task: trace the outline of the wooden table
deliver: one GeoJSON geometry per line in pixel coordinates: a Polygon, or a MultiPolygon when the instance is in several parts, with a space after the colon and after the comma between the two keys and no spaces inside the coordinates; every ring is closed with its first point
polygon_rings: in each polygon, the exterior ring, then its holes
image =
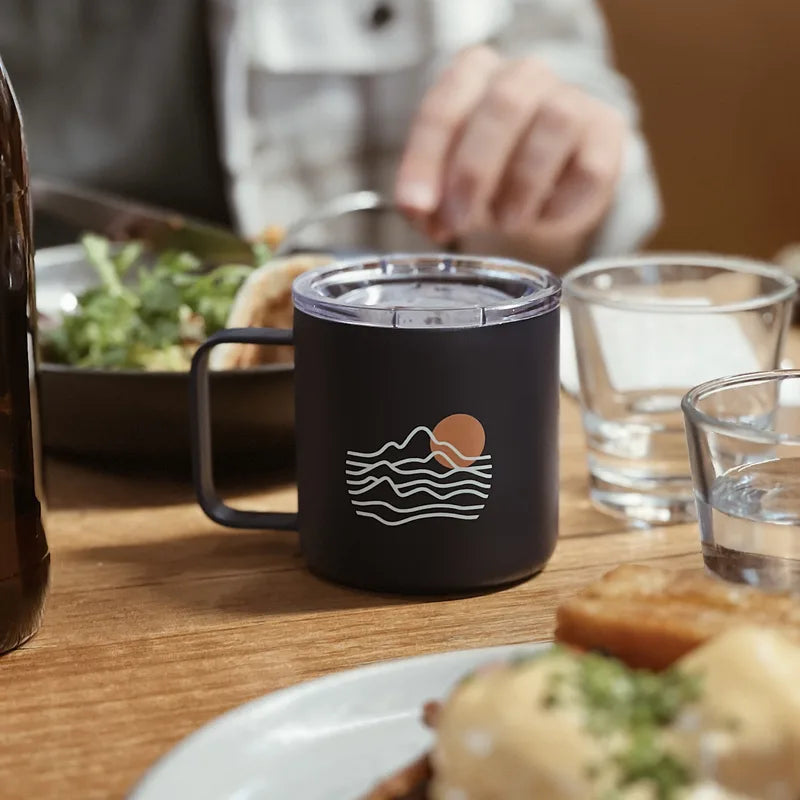
{"type": "MultiPolygon", "coordinates": [[[[552,561],[541,576],[518,586],[479,597],[438,601],[380,596],[330,585],[305,571],[294,534],[232,531],[218,528],[201,514],[186,483],[137,476],[119,476],[59,462],[49,463],[50,505],[48,532],[53,558],[52,590],[42,631],[25,647],[0,659],[0,795],[5,798],[102,798],[123,796],[145,769],[185,735],[225,710],[272,690],[328,673],[373,661],[451,649],[548,639],[552,635],[555,606],[582,585],[620,562],[657,562],[676,567],[701,566],[696,525],[687,525],[647,531],[625,529],[624,523],[596,512],[588,502],[582,437],[576,405],[566,397],[562,405],[561,538],[552,561]]],[[[297,500],[290,481],[265,488],[261,485],[238,496],[264,508],[292,510],[297,500]]]]}

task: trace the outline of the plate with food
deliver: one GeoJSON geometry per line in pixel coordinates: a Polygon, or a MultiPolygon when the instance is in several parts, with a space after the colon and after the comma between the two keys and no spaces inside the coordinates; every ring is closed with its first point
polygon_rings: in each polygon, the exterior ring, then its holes
{"type": "MultiPolygon", "coordinates": [[[[88,234],[77,244],[43,249],[36,254],[37,307],[39,311],[40,383],[44,446],[47,452],[127,463],[138,461],[168,465],[188,465],[190,449],[188,418],[188,372],[193,352],[206,337],[220,328],[253,325],[292,327],[291,282],[297,274],[331,260],[322,254],[301,254],[264,260],[262,264],[224,263],[208,268],[189,251],[166,250],[154,253],[137,240],[116,245],[100,235],[88,234]]],[[[213,400],[212,419],[216,455],[224,462],[286,463],[293,449],[293,359],[291,349],[232,346],[217,354],[212,381],[213,400]]]]}
{"type": "Polygon", "coordinates": [[[796,800],[800,795],[800,693],[796,678],[800,665],[800,599],[787,595],[767,595],[753,588],[727,585],[702,575],[626,565],[604,576],[558,608],[555,642],[453,652],[377,664],[330,676],[265,696],[225,715],[195,733],[159,762],[132,791],[133,800],[164,800],[175,797],[256,799],[282,797],[354,800],[676,800],[796,800]]]}
{"type": "MultiPolygon", "coordinates": [[[[358,212],[394,212],[395,208],[376,192],[362,191],[338,196],[287,227],[271,226],[253,242],[244,241],[227,229],[123,198],[48,179],[36,179],[31,183],[39,236],[49,243],[75,240],[82,231],[79,242],[41,248],[35,258],[40,338],[40,383],[44,446],[48,452],[128,464],[189,468],[190,452],[188,413],[188,369],[196,347],[220,328],[254,326],[288,328],[292,326],[291,284],[296,275],[343,255],[366,250],[368,240],[320,248],[319,242],[332,241],[329,224],[358,212]],[[315,244],[302,247],[310,230],[315,244]]],[[[292,460],[294,445],[293,350],[289,348],[228,345],[215,349],[212,360],[212,425],[215,459],[227,466],[283,465],[292,460]]],[[[410,224],[400,225],[402,234],[417,247],[410,224]]]]}

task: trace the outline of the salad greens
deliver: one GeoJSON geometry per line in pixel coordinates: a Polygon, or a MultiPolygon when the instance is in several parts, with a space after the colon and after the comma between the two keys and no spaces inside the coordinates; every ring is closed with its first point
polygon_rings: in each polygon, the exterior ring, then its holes
{"type": "MultiPolygon", "coordinates": [[[[203,272],[201,261],[191,253],[170,251],[157,254],[153,260],[145,257],[145,248],[141,242],[130,242],[118,247],[99,235],[88,234],[81,237],[87,258],[99,274],[100,284],[83,292],[77,299],[75,312],[65,314],[59,326],[41,334],[45,360],[74,366],[113,369],[188,370],[193,352],[207,337],[224,327],[236,293],[255,267],[231,263],[203,272]]],[[[270,254],[261,246],[253,251],[257,263],[265,262],[270,254]]]]}

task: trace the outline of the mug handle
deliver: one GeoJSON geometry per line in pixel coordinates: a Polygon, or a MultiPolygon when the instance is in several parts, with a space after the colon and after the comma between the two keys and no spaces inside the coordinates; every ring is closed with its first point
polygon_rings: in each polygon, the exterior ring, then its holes
{"type": "Polygon", "coordinates": [[[226,343],[235,343],[265,345],[288,345],[293,343],[293,332],[289,330],[261,328],[231,328],[214,333],[199,347],[193,357],[190,373],[190,409],[193,476],[196,495],[199,505],[208,517],[219,524],[235,528],[261,528],[279,530],[297,530],[297,514],[289,513],[237,510],[224,503],[217,493],[213,478],[212,442],[210,412],[209,361],[211,351],[215,346],[226,343]]]}

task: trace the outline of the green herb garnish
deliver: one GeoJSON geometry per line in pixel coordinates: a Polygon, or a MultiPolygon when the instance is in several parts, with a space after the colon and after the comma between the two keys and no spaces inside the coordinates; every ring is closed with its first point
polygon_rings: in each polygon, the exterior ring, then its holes
{"type": "Polygon", "coordinates": [[[576,677],[577,689],[586,709],[588,730],[596,736],[607,736],[616,732],[623,733],[626,746],[615,758],[619,773],[619,788],[642,782],[650,784],[654,789],[658,800],[672,800],[679,789],[690,784],[692,778],[689,768],[664,748],[659,736],[660,730],[672,723],[684,708],[699,698],[701,690],[700,677],[672,669],[659,673],[630,669],[615,659],[593,654],[588,654],[580,658],[576,677]]]}
{"type": "MultiPolygon", "coordinates": [[[[700,697],[702,687],[699,677],[674,669],[658,673],[631,669],[615,659],[593,653],[588,653],[574,658],[574,669],[557,668],[553,670],[541,699],[542,708],[551,709],[576,700],[585,711],[586,729],[594,736],[619,742],[619,750],[611,755],[617,776],[616,787],[607,793],[605,800],[621,796],[620,791],[633,784],[646,783],[653,789],[658,800],[673,800],[678,790],[690,784],[693,777],[688,767],[667,750],[661,738],[661,731],[673,722],[684,709],[700,697]]],[[[601,774],[598,765],[587,765],[586,774],[592,781],[601,774]]]]}
{"type": "Polygon", "coordinates": [[[593,654],[587,654],[580,658],[578,676],[578,687],[589,714],[589,727],[600,735],[619,728],[655,727],[668,725],[687,704],[699,699],[701,686],[698,677],[673,669],[658,673],[630,669],[617,660],[593,654]]]}
{"type": "Polygon", "coordinates": [[[690,784],[692,777],[689,769],[672,754],[666,751],[658,741],[653,730],[644,728],[637,731],[633,736],[630,747],[615,759],[620,771],[620,786],[625,787],[641,782],[649,783],[655,790],[657,800],[672,800],[677,790],[690,784]]]}
{"type": "MultiPolygon", "coordinates": [[[[66,314],[58,327],[41,335],[46,360],[83,367],[176,370],[188,369],[194,349],[211,334],[224,327],[236,293],[254,267],[237,264],[225,265],[203,272],[201,262],[190,253],[170,251],[158,254],[152,263],[145,261],[142,243],[133,242],[116,249],[103,237],[87,233],[82,239],[87,258],[98,273],[101,284],[80,294],[75,312],[66,314]]],[[[262,245],[253,254],[257,263],[262,263],[270,256],[262,245]]]]}

